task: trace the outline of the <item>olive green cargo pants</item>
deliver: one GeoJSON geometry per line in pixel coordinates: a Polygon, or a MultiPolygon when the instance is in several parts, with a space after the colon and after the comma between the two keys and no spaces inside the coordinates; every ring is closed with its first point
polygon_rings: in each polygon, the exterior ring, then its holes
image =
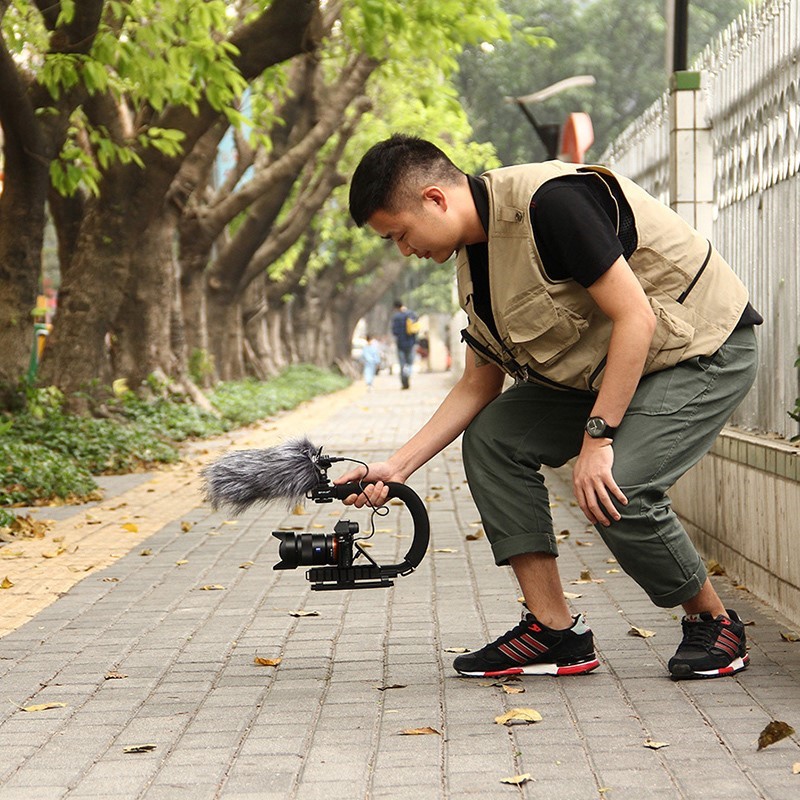
{"type": "MultiPolygon", "coordinates": [[[[708,451],[721,428],[752,386],[757,368],[757,344],[752,326],[736,330],[713,356],[690,359],[675,367],[643,377],[615,437],[613,476],[629,501],[626,507],[614,501],[622,517],[609,526],[595,525],[623,569],[637,581],[659,607],[673,607],[696,595],[707,578],[703,563],[677,517],[665,492],[708,451]]],[[[558,553],[541,465],[559,467],[580,452],[585,426],[596,396],[582,392],[565,392],[520,382],[493,401],[477,415],[464,434],[463,451],[466,474],[497,564],[505,564],[514,555],[532,552],[558,553]]]]}

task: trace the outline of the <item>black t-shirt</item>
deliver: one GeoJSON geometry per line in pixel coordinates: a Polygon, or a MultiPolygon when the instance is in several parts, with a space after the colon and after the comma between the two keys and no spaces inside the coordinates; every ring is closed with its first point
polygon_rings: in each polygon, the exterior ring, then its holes
{"type": "MultiPolygon", "coordinates": [[[[606,183],[594,175],[586,174],[552,179],[539,188],[531,200],[531,216],[534,239],[545,271],[550,280],[559,281],[573,279],[586,289],[605,273],[621,255],[627,259],[635,251],[638,241],[632,211],[616,181],[606,183]]],[[[488,274],[488,247],[486,243],[466,246],[474,289],[473,300],[476,313],[487,325],[495,337],[499,339],[493,317],[488,274]]],[[[488,234],[489,214],[488,189],[480,177],[468,176],[470,189],[484,229],[488,234]]],[[[763,318],[748,304],[736,327],[763,323],[763,318]]]]}

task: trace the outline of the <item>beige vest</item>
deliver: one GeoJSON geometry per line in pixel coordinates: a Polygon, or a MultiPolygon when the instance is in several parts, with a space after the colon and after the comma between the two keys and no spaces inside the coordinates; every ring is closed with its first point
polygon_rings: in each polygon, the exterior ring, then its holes
{"type": "Polygon", "coordinates": [[[541,382],[555,387],[597,391],[601,383],[612,324],[595,303],[588,291],[574,280],[553,281],[545,274],[532,232],[529,203],[539,187],[553,178],[584,173],[600,181],[616,180],[632,210],[638,237],[637,247],[628,260],[656,315],[657,325],[642,374],[649,374],[696,356],[712,354],[723,344],[738,322],[748,301],[747,290],[726,262],[700,234],[673,212],[631,181],[601,166],[582,166],[553,161],[492,170],[484,174],[489,194],[488,260],[491,301],[499,342],[474,312],[472,283],[466,248],[457,254],[457,274],[460,303],[470,320],[463,334],[479,362],[493,361],[514,377],[541,382]]]}

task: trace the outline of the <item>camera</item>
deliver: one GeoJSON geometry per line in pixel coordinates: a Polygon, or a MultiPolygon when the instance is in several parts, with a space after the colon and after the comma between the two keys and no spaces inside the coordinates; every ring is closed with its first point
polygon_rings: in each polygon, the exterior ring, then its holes
{"type": "MultiPolygon", "coordinates": [[[[205,495],[214,507],[228,506],[238,513],[256,503],[283,499],[293,504],[304,497],[318,503],[329,503],[362,493],[369,480],[333,485],[326,473],[332,464],[353,459],[325,455],[306,439],[297,439],[269,449],[237,451],[224,456],[204,470],[205,495]]],[[[393,586],[393,578],[410,574],[424,558],[429,542],[429,521],[423,500],[406,484],[388,482],[388,499],[399,499],[411,515],[414,527],[412,544],[400,564],[380,565],[358,543],[359,524],[348,520],[339,520],[332,533],[300,533],[273,531],[272,535],[279,539],[279,562],[273,569],[285,570],[307,567],[306,576],[316,591],[393,586]]]]}

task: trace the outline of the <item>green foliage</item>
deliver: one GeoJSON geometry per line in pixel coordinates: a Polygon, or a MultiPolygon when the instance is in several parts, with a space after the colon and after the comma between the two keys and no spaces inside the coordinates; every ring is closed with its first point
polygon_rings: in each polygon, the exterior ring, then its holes
{"type": "MultiPolygon", "coordinates": [[[[111,418],[78,417],[64,412],[64,396],[55,388],[28,390],[25,411],[0,415],[0,507],[61,499],[78,500],[91,494],[97,487],[91,475],[124,473],[152,468],[155,464],[175,462],[180,456],[177,444],[188,439],[209,437],[291,408],[317,395],[341,389],[349,382],[344,377],[309,366],[295,366],[268,382],[249,380],[220,384],[211,395],[211,400],[221,413],[221,417],[201,410],[196,405],[159,396],[152,400],[143,400],[130,391],[108,405],[111,418]]],[[[161,386],[150,386],[154,392],[160,392],[161,386]]]]}
{"type": "MultiPolygon", "coordinates": [[[[800,397],[796,398],[796,403],[794,411],[789,411],[788,413],[791,418],[800,423],[800,397]]],[[[790,439],[792,441],[796,441],[800,440],[800,434],[798,434],[790,439]]],[[[794,366],[797,368],[800,368],[800,357],[795,362],[794,366]]]]}
{"type": "Polygon", "coordinates": [[[196,385],[204,386],[215,375],[215,360],[213,354],[204,349],[194,348],[190,355],[188,367],[191,378],[196,385]]]}
{"type": "Polygon", "coordinates": [[[288,368],[279,376],[265,383],[253,379],[242,381],[222,384],[210,394],[210,400],[226,419],[240,425],[244,425],[275,414],[279,411],[289,409],[317,395],[331,392],[345,387],[349,381],[345,377],[307,365],[297,365],[288,368]]]}
{"type": "Polygon", "coordinates": [[[15,515],[8,511],[0,507],[0,528],[10,526],[15,519],[15,515]]]}
{"type": "MultiPolygon", "coordinates": [[[[547,158],[544,146],[517,106],[504,103],[504,97],[526,95],[568,77],[583,74],[595,75],[595,87],[572,89],[530,108],[538,123],[562,123],[570,112],[583,111],[590,113],[596,138],[586,160],[597,160],[607,144],[666,90],[664,4],[641,0],[622,3],[617,0],[504,0],[503,7],[518,19],[518,26],[544,30],[555,42],[554,48],[531,48],[522,36],[493,42],[493,47],[469,46],[459,58],[461,68],[456,80],[478,141],[492,141],[503,164],[522,163],[547,158]]],[[[749,0],[710,0],[690,6],[689,51],[690,59],[747,5],[749,0]]]]}

